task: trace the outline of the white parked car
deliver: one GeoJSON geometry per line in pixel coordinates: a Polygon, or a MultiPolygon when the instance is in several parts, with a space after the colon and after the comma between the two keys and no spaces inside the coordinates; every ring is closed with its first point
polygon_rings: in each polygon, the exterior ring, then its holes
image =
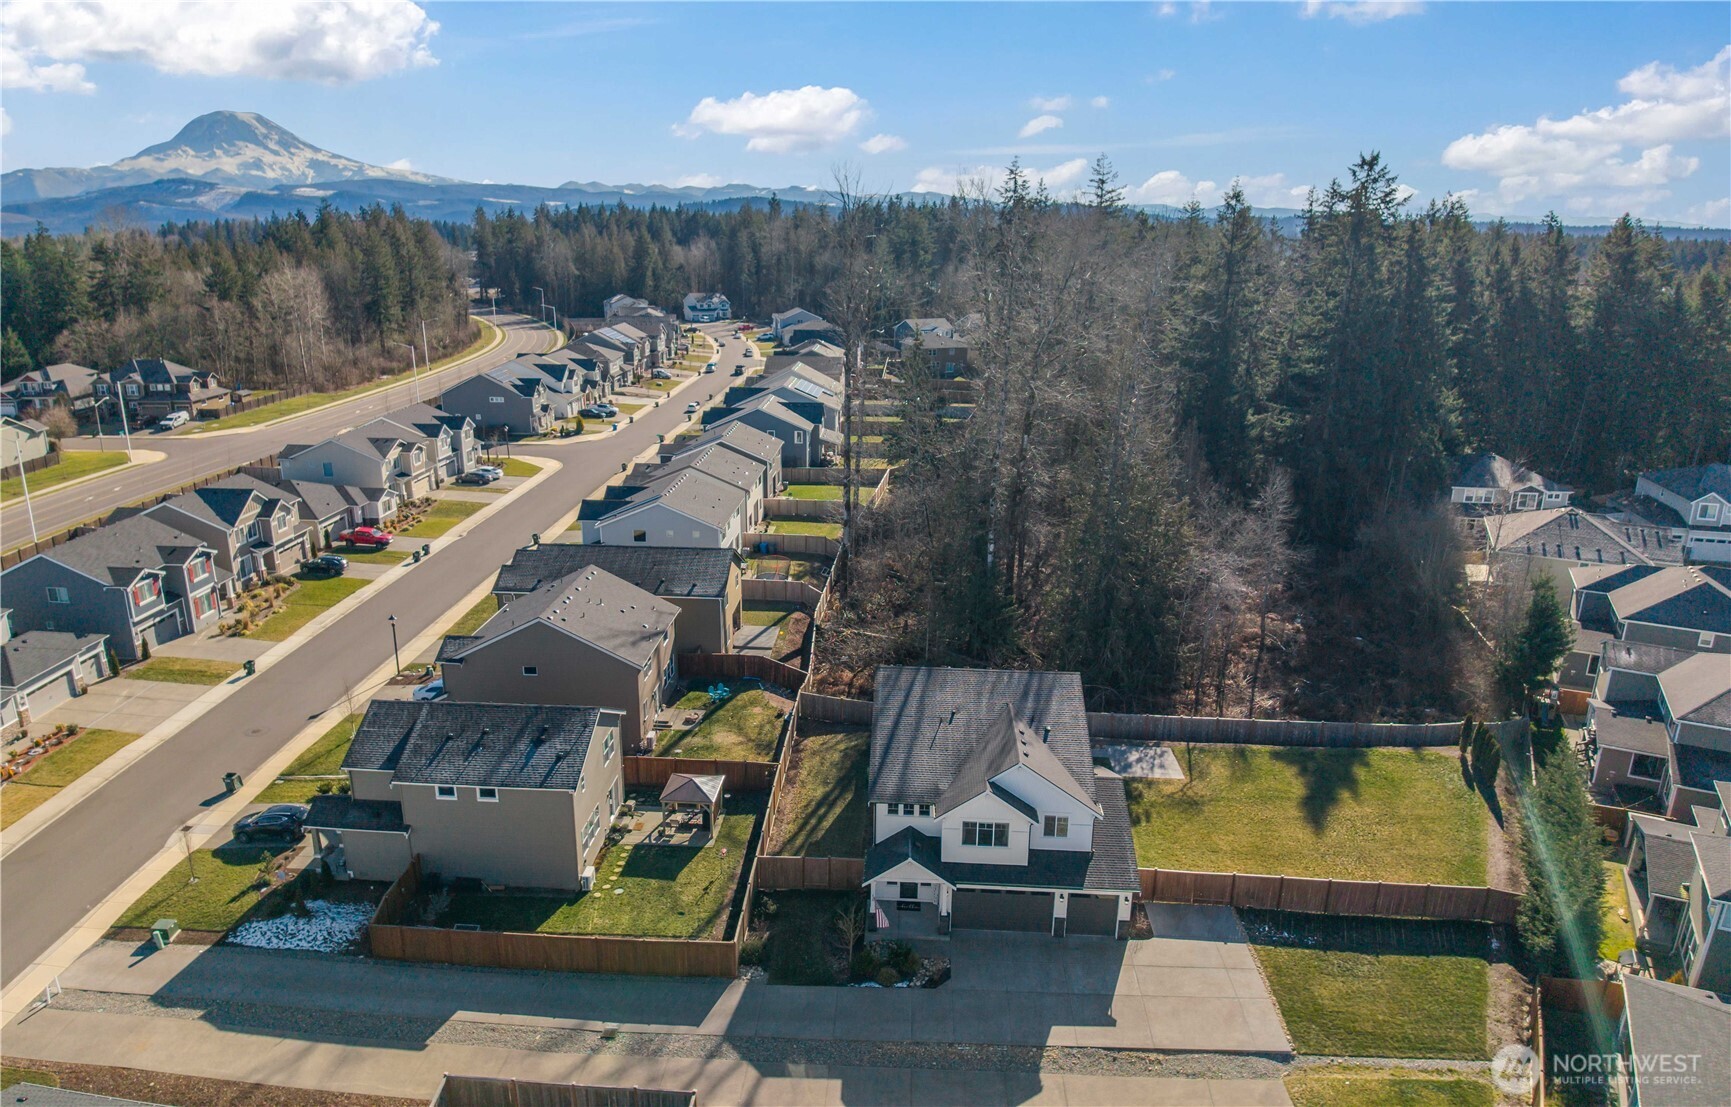
{"type": "Polygon", "coordinates": [[[181,411],[176,411],[164,415],[157,423],[155,429],[159,432],[165,432],[172,431],[186,425],[191,421],[188,413],[181,411]]]}
{"type": "Polygon", "coordinates": [[[429,702],[444,698],[446,694],[444,681],[440,678],[416,688],[412,695],[412,699],[417,702],[429,702]]]}
{"type": "Polygon", "coordinates": [[[700,410],[700,404],[694,401],[687,404],[685,410],[685,414],[690,415],[698,413],[700,410]]]}

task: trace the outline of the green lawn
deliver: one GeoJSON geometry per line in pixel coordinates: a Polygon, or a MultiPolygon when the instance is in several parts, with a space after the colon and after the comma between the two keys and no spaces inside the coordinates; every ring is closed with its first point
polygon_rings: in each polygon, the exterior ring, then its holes
{"type": "Polygon", "coordinates": [[[1285,1079],[1284,1084],[1295,1107],[1494,1107],[1497,1101],[1495,1089],[1483,1081],[1440,1073],[1432,1076],[1410,1071],[1367,1069],[1361,1070],[1342,1066],[1323,1069],[1308,1069],[1285,1079]]]}
{"type": "Polygon", "coordinates": [[[37,759],[25,773],[0,787],[0,828],[8,827],[50,798],[60,789],[72,783],[118,751],[138,738],[139,734],[96,728],[86,728],[72,741],[37,759]]]}
{"type": "Polygon", "coordinates": [[[750,601],[742,604],[741,620],[745,625],[764,626],[779,625],[794,613],[804,609],[801,605],[789,602],[763,601],[750,601]]]}
{"type": "Polygon", "coordinates": [[[121,673],[125,678],[164,682],[215,686],[223,683],[240,670],[240,665],[227,661],[183,657],[156,656],[121,673]]]}
{"type": "Polygon", "coordinates": [[[443,632],[447,635],[471,635],[499,610],[499,602],[495,596],[488,594],[479,600],[457,620],[443,632]]]}
{"type": "Polygon", "coordinates": [[[312,577],[297,573],[298,586],[284,598],[284,605],[275,613],[253,627],[244,637],[266,641],[284,641],[328,609],[370,584],[369,580],[356,577],[312,577]]]}
{"type": "Polygon", "coordinates": [[[0,1066],[0,1088],[6,1088],[19,1083],[28,1083],[43,1087],[57,1088],[61,1085],[59,1079],[54,1073],[15,1066],[0,1066]]]}
{"type": "Polygon", "coordinates": [[[1602,934],[1598,954],[1600,959],[1614,962],[1623,951],[1635,948],[1636,944],[1626,886],[1623,876],[1625,866],[1612,862],[1604,862],[1606,882],[1601,911],[1602,921],[1602,934]]]}
{"type": "MultiPolygon", "coordinates": [[[[195,424],[191,429],[194,434],[213,430],[250,427],[351,399],[388,386],[410,380],[414,370],[407,370],[347,390],[307,393],[255,408],[249,411],[195,424]]],[[[478,338],[464,350],[435,362],[430,367],[420,368],[419,373],[436,372],[461,359],[474,355],[493,342],[496,328],[485,320],[477,317],[472,320],[478,327],[478,338]]]]}
{"type": "Polygon", "coordinates": [[[396,532],[398,536],[421,539],[441,537],[458,524],[486,506],[481,502],[446,499],[436,501],[420,522],[403,531],[396,532]]]}
{"type": "Polygon", "coordinates": [[[764,963],[772,984],[827,986],[840,982],[831,954],[832,949],[839,953],[842,943],[836,926],[838,912],[863,907],[863,894],[856,892],[764,892],[759,897],[764,919],[768,926],[764,963]]]}
{"type": "MultiPolygon", "coordinates": [[[[117,449],[106,451],[63,451],[57,464],[26,474],[22,481],[17,475],[0,480],[0,502],[23,496],[23,484],[27,481],[32,498],[62,484],[126,465],[126,451],[117,449]]],[[[9,467],[0,463],[0,470],[10,469],[16,474],[16,459],[9,459],[15,463],[9,467]]]]}
{"type": "Polygon", "coordinates": [[[1395,749],[1332,749],[1253,747],[1196,747],[1192,753],[1175,749],[1180,765],[1195,774],[1189,782],[1134,780],[1126,782],[1139,864],[1145,867],[1480,886],[1486,879],[1488,815],[1479,795],[1462,784],[1457,759],[1439,752],[1395,749]]]}
{"type": "Polygon", "coordinates": [[[789,498],[805,500],[839,501],[843,499],[844,488],[840,485],[795,483],[787,485],[782,494],[789,498]]]}
{"type": "Polygon", "coordinates": [[[259,876],[261,861],[279,852],[259,846],[236,847],[213,850],[194,850],[190,862],[197,882],[188,884],[188,861],[184,859],[133,904],[115,923],[117,927],[148,928],[158,919],[173,918],[183,930],[225,932],[258,903],[264,889],[259,876]]]}
{"type": "Polygon", "coordinates": [[[621,416],[631,416],[647,407],[649,404],[643,403],[615,402],[613,406],[617,408],[621,416]]]}
{"type": "Polygon", "coordinates": [[[657,845],[612,848],[600,862],[595,890],[570,896],[458,893],[436,923],[442,926],[471,922],[487,930],[680,938],[719,938],[722,933],[753,829],[762,814],[763,794],[735,793],[728,797],[717,840],[705,848],[657,845]]]}
{"type": "Polygon", "coordinates": [[[352,563],[365,564],[396,564],[410,557],[412,552],[408,549],[386,549],[370,550],[358,548],[350,548],[338,543],[332,550],[352,563]]]}
{"type": "Polygon", "coordinates": [[[856,728],[800,735],[797,753],[797,772],[793,789],[784,788],[781,814],[777,821],[780,840],[773,848],[780,855],[859,857],[864,852],[869,825],[867,765],[870,731],[856,728]]]}
{"type": "Polygon", "coordinates": [[[668,392],[677,387],[681,382],[677,380],[665,379],[647,379],[634,386],[661,392],[668,392]]]}
{"type": "MultiPolygon", "coordinates": [[[[709,711],[700,723],[688,730],[673,729],[660,733],[657,744],[656,755],[725,760],[767,761],[772,759],[788,703],[758,688],[730,683],[733,693],[719,707],[709,711]]],[[[700,688],[686,693],[674,706],[681,710],[703,710],[710,702],[707,692],[700,688]]]]}
{"type": "Polygon", "coordinates": [[[817,556],[776,554],[750,558],[748,565],[751,575],[760,576],[773,574],[786,576],[790,580],[807,581],[819,586],[823,577],[832,563],[831,559],[817,556]]]}
{"type": "Polygon", "coordinates": [[[815,535],[838,540],[842,537],[843,528],[842,523],[813,520],[770,518],[765,524],[769,533],[815,535]]]}
{"type": "Polygon", "coordinates": [[[494,462],[503,470],[505,477],[528,477],[539,473],[542,465],[520,458],[513,457],[505,459],[501,462],[494,462]]]}
{"type": "Polygon", "coordinates": [[[1615,1054],[1616,1024],[1605,1022],[1586,1012],[1569,1011],[1547,1004],[1543,1009],[1547,1062],[1551,1078],[1547,1081],[1546,1102],[1557,1107],[1604,1107],[1610,1101],[1603,1075],[1610,1070],[1604,1062],[1588,1060],[1592,1056],[1607,1058],[1615,1054]]]}
{"type": "Polygon", "coordinates": [[[262,803],[304,803],[317,793],[320,781],[283,779],[289,777],[341,776],[341,762],[346,755],[362,716],[358,713],[344,717],[289,765],[280,777],[261,792],[256,801],[262,803]]]}

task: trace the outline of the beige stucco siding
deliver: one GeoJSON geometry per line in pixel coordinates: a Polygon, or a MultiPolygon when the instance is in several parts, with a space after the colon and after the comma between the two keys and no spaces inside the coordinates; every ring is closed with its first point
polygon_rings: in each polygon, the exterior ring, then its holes
{"type": "Polygon", "coordinates": [[[394,789],[402,805],[404,819],[410,827],[413,849],[422,859],[424,870],[452,878],[469,877],[521,887],[571,889],[578,887],[580,873],[576,794],[564,790],[499,789],[497,802],[480,801],[475,786],[457,786],[455,799],[437,799],[435,785],[398,784],[394,789]]]}
{"type": "Polygon", "coordinates": [[[348,830],[340,832],[321,832],[328,837],[340,837],[343,850],[343,866],[354,880],[395,881],[407,869],[411,854],[409,836],[404,833],[348,830]]]}

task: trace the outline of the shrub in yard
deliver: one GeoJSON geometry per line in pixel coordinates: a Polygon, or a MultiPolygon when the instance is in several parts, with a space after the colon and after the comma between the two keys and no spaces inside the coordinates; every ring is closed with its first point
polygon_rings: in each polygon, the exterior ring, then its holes
{"type": "Polygon", "coordinates": [[[861,948],[854,953],[850,960],[850,974],[857,979],[871,979],[876,977],[881,966],[879,959],[876,953],[869,948],[861,948]]]}
{"type": "Polygon", "coordinates": [[[920,965],[920,957],[912,947],[903,942],[895,941],[887,944],[881,953],[883,962],[897,971],[900,975],[910,976],[917,972],[920,965]]]}
{"type": "Polygon", "coordinates": [[[875,978],[877,983],[885,987],[892,987],[901,981],[901,974],[895,969],[886,965],[879,970],[875,978]]]}
{"type": "Polygon", "coordinates": [[[139,658],[141,662],[148,661],[151,659],[151,651],[148,639],[140,639],[139,643],[140,647],[139,658]]]}
{"type": "Polygon", "coordinates": [[[321,795],[328,795],[332,793],[334,786],[333,782],[329,781],[322,781],[317,784],[316,789],[317,793],[321,795]]]}
{"type": "Polygon", "coordinates": [[[747,936],[741,944],[739,958],[741,964],[748,966],[758,966],[763,964],[765,949],[765,936],[757,934],[747,936]]]}
{"type": "Polygon", "coordinates": [[[1599,851],[1600,833],[1591,813],[1583,770],[1574,756],[1553,756],[1539,768],[1533,787],[1521,793],[1522,816],[1521,857],[1528,885],[1517,919],[1517,930],[1523,947],[1536,970],[1550,975],[1584,977],[1591,976],[1604,926],[1601,911],[1605,877],[1599,851]]]}

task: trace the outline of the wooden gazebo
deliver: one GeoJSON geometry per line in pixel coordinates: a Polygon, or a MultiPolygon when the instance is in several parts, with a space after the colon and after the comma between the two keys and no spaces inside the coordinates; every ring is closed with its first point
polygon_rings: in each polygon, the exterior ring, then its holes
{"type": "Polygon", "coordinates": [[[719,775],[700,775],[676,773],[670,775],[660,794],[661,805],[670,814],[686,811],[702,811],[704,828],[713,831],[718,826],[723,814],[723,796],[726,777],[719,775]]]}

